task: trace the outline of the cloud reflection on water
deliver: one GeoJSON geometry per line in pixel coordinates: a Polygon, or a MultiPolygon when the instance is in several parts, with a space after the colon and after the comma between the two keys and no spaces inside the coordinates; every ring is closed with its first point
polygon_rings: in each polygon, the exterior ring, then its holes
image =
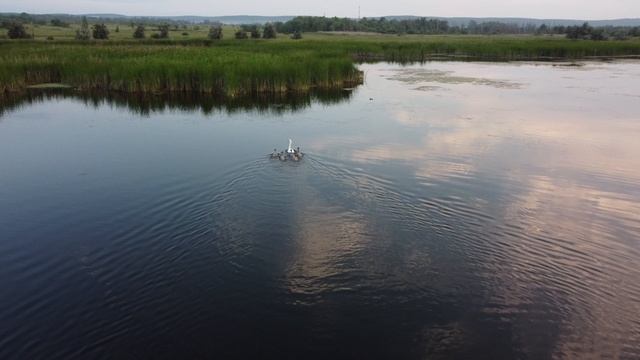
{"type": "MultiPolygon", "coordinates": [[[[423,184],[461,182],[469,186],[479,181],[492,183],[490,193],[477,195],[476,210],[488,214],[492,219],[481,224],[483,234],[472,240],[480,251],[472,261],[490,295],[486,312],[494,314],[505,314],[522,320],[514,323],[514,330],[524,348],[536,348],[536,338],[548,336],[550,355],[565,357],[624,357],[634,353],[627,345],[640,342],[640,269],[636,263],[640,255],[637,241],[640,230],[640,140],[640,118],[633,98],[640,95],[640,63],[588,64],[575,70],[534,64],[517,65],[443,64],[426,64],[430,68],[445,67],[446,71],[430,70],[425,78],[421,69],[395,69],[408,77],[369,78],[369,86],[376,98],[385,97],[384,113],[409,135],[396,140],[353,147],[348,153],[349,160],[364,166],[401,165],[423,184]],[[488,70],[504,79],[515,75],[514,83],[528,85],[516,87],[484,86],[494,84],[493,80],[443,81],[436,77],[451,73],[451,69],[462,74],[488,70]],[[426,86],[434,82],[448,90],[435,96],[431,93],[410,92],[416,84],[426,86]],[[554,318],[558,330],[545,334],[533,330],[546,328],[540,324],[530,329],[525,324],[554,318]],[[628,75],[624,80],[611,74],[621,71],[628,75]],[[404,96],[411,96],[412,102],[402,103],[404,96]],[[559,72],[572,73],[572,77],[560,76],[559,72]]],[[[342,146],[354,141],[353,136],[334,139],[321,139],[315,146],[323,148],[342,146]]],[[[388,73],[382,66],[371,66],[369,73],[388,73]]],[[[467,79],[462,75],[446,75],[456,79],[467,79]]]]}

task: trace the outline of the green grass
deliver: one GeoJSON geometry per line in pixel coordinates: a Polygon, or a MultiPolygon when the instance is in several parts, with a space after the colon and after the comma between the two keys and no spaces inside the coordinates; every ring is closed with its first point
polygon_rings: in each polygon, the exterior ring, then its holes
{"type": "Polygon", "coordinates": [[[225,41],[210,41],[206,39],[207,28],[172,31],[168,40],[131,40],[132,28],[121,25],[118,34],[112,29],[110,40],[102,41],[77,42],[73,40],[74,28],[55,28],[48,26],[34,28],[35,40],[0,40],[0,92],[19,90],[31,85],[43,83],[63,83],[82,89],[114,90],[128,92],[186,92],[209,93],[234,97],[262,93],[304,92],[309,90],[348,87],[361,82],[361,75],[356,66],[359,61],[383,61],[406,62],[439,59],[466,59],[496,61],[524,60],[579,59],[594,57],[640,56],[640,40],[614,41],[573,41],[558,37],[512,36],[398,36],[374,34],[304,34],[305,39],[294,41],[283,35],[275,40],[236,40],[232,38],[234,27],[225,27],[225,41]],[[54,31],[60,32],[52,41],[44,39],[54,31]],[[189,32],[188,36],[181,36],[182,31],[189,32]]]}
{"type": "Polygon", "coordinates": [[[316,34],[307,37],[307,41],[316,41],[345,51],[355,56],[359,61],[380,60],[400,62],[423,61],[442,58],[496,61],[585,59],[591,57],[603,57],[634,56],[640,55],[640,39],[621,41],[573,41],[563,37],[543,36],[504,36],[440,35],[409,35],[403,36],[381,35],[316,34]]]}
{"type": "MultiPolygon", "coordinates": [[[[55,40],[74,40],[76,31],[81,26],[78,24],[72,24],[67,27],[59,27],[47,25],[35,25],[27,24],[25,26],[27,33],[32,34],[35,40],[44,41],[50,36],[55,40]]],[[[169,33],[169,38],[173,40],[207,39],[209,27],[205,25],[192,25],[185,29],[181,28],[177,30],[171,27],[169,33]]],[[[109,41],[133,40],[134,27],[127,25],[106,24],[109,31],[109,41]],[[115,31],[117,26],[119,29],[118,33],[115,31]]],[[[223,26],[223,33],[224,37],[230,39],[234,37],[234,33],[239,28],[231,26],[223,26]]],[[[145,34],[148,38],[154,33],[158,32],[158,28],[151,26],[146,26],[145,34]]],[[[5,35],[6,30],[0,28],[0,36],[5,35]]]]}
{"type": "Polygon", "coordinates": [[[224,42],[211,46],[185,46],[167,41],[160,44],[134,43],[103,43],[81,44],[69,42],[53,43],[22,41],[24,42],[0,43],[0,91],[18,90],[30,85],[42,83],[65,83],[84,90],[91,89],[113,90],[129,92],[192,92],[234,96],[262,93],[304,92],[314,88],[333,88],[349,86],[359,82],[361,75],[349,57],[331,50],[312,51],[304,48],[293,48],[283,49],[263,41],[246,41],[242,46],[233,41],[224,42]]]}

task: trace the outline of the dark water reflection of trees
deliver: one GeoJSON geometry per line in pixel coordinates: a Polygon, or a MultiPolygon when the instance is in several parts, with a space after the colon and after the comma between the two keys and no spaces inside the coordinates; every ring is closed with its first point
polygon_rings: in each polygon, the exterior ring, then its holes
{"type": "Polygon", "coordinates": [[[81,101],[90,106],[97,107],[105,104],[118,108],[126,109],[134,113],[145,116],[155,112],[174,111],[200,111],[206,114],[224,112],[229,114],[246,111],[254,111],[267,113],[275,115],[299,111],[309,107],[314,103],[330,105],[347,101],[353,96],[353,90],[348,89],[328,90],[318,90],[305,93],[270,94],[256,94],[252,96],[238,97],[223,97],[206,94],[167,93],[161,94],[134,94],[118,92],[80,91],[65,89],[56,89],[38,90],[34,89],[18,93],[10,93],[0,94],[0,117],[23,106],[53,100],[72,99],[81,101]]]}

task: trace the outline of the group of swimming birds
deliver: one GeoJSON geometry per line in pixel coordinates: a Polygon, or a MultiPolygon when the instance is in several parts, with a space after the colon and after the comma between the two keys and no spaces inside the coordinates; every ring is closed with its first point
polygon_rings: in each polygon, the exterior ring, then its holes
{"type": "Polygon", "coordinates": [[[293,143],[291,139],[289,139],[289,144],[287,149],[280,152],[278,152],[276,148],[270,156],[271,159],[277,159],[281,161],[300,161],[304,156],[299,147],[293,148],[292,145],[293,143]]]}

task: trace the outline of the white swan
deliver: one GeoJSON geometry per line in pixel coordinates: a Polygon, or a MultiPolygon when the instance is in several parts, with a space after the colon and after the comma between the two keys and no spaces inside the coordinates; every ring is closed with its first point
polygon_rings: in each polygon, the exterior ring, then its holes
{"type": "Polygon", "coordinates": [[[294,153],[294,151],[292,147],[292,141],[293,140],[289,139],[289,145],[287,151],[287,153],[292,154],[290,153],[294,153]]]}

